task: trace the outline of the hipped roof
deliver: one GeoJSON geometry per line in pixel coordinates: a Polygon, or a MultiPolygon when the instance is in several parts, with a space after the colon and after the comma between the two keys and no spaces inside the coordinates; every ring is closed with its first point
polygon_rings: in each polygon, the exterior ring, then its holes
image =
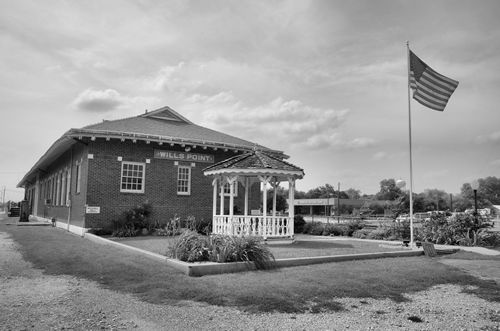
{"type": "Polygon", "coordinates": [[[238,155],[222,161],[208,167],[204,169],[204,175],[231,175],[254,176],[260,175],[265,176],[272,176],[279,177],[279,179],[287,179],[288,177],[297,178],[301,178],[305,175],[303,169],[266,152],[265,151],[253,150],[253,151],[238,155]]]}
{"type": "Polygon", "coordinates": [[[36,179],[37,172],[44,172],[47,167],[75,144],[84,137],[128,140],[142,140],[150,142],[203,146],[238,151],[246,151],[258,148],[285,157],[282,151],[273,150],[255,143],[220,132],[194,124],[169,107],[164,107],[138,116],[122,119],[105,121],[78,129],[71,129],[65,133],[57,140],[53,144],[26,174],[17,186],[22,187],[36,179]]]}

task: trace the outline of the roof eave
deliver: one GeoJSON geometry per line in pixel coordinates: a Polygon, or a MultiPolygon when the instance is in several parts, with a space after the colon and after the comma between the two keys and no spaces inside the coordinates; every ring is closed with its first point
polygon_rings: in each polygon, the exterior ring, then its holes
{"type": "MultiPolygon", "coordinates": [[[[170,136],[158,135],[152,135],[141,133],[103,130],[83,129],[70,129],[67,134],[69,137],[76,138],[89,137],[94,138],[127,139],[162,143],[188,144],[200,146],[204,146],[213,148],[230,149],[235,150],[250,151],[254,148],[247,145],[226,143],[208,140],[192,139],[187,139],[170,136]]],[[[283,151],[270,149],[260,145],[259,147],[266,150],[266,152],[276,154],[284,158],[289,158],[283,151]]]]}
{"type": "Polygon", "coordinates": [[[44,167],[54,161],[77,142],[69,136],[66,133],[53,143],[49,148],[40,158],[29,171],[28,171],[17,185],[18,188],[25,187],[26,183],[32,181],[34,177],[36,177],[37,173],[45,171],[44,167]]]}
{"type": "Polygon", "coordinates": [[[301,179],[305,175],[303,170],[288,170],[265,168],[246,168],[248,169],[240,168],[227,168],[225,169],[219,169],[204,171],[204,176],[229,175],[256,176],[261,175],[265,175],[285,177],[285,178],[290,177],[301,179]]]}

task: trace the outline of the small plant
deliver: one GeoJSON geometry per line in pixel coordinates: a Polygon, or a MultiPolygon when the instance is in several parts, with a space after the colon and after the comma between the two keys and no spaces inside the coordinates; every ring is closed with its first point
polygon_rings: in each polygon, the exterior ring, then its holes
{"type": "Polygon", "coordinates": [[[209,261],[222,263],[239,261],[248,262],[252,261],[258,269],[267,269],[273,266],[274,257],[268,248],[260,242],[260,238],[252,237],[235,237],[223,235],[216,235],[208,237],[199,234],[194,231],[187,230],[176,240],[169,246],[167,253],[168,256],[187,262],[196,262],[209,261]]]}

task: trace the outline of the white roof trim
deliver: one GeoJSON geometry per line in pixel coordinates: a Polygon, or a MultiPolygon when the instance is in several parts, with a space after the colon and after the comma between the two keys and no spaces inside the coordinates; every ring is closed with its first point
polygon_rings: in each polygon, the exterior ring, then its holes
{"type": "Polygon", "coordinates": [[[255,176],[265,174],[276,176],[276,175],[286,177],[292,176],[297,178],[301,178],[304,176],[304,172],[299,170],[295,171],[291,170],[267,169],[269,168],[263,169],[258,169],[231,168],[227,169],[221,169],[205,171],[204,175],[208,176],[213,175],[228,175],[228,174],[244,176],[255,176]]]}

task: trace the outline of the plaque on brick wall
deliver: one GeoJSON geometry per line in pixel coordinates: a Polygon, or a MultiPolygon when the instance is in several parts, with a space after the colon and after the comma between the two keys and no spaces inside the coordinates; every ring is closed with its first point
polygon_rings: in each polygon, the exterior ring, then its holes
{"type": "Polygon", "coordinates": [[[100,206],[86,206],[86,213],[89,214],[99,214],[100,212],[100,206]]]}

